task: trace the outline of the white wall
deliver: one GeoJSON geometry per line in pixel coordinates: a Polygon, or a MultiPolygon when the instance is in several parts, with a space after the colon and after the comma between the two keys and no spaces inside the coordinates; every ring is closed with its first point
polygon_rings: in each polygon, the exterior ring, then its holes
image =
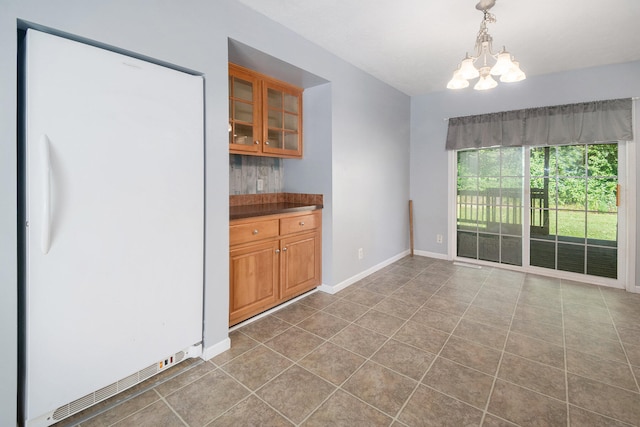
{"type": "MultiPolygon", "coordinates": [[[[312,94],[320,103],[317,107],[329,129],[320,125],[304,131],[308,143],[329,144],[323,149],[309,147],[309,153],[322,163],[317,186],[322,192],[329,191],[328,214],[324,224],[330,240],[325,242],[330,251],[324,265],[326,285],[334,285],[403,251],[407,246],[406,200],[409,194],[409,98],[287,30],[231,0],[189,0],[172,2],[160,0],[116,0],[105,2],[78,0],[1,0],[0,6],[0,127],[0,252],[0,347],[5,355],[0,373],[0,425],[9,426],[15,422],[17,373],[16,168],[16,30],[21,20],[197,71],[205,75],[206,144],[205,314],[204,346],[214,346],[226,340],[228,312],[228,247],[227,56],[228,37],[325,79],[331,84],[313,89],[312,94]],[[365,260],[357,261],[357,246],[365,249],[365,260]]],[[[313,185],[303,191],[317,191],[313,185]]]]}
{"type": "Polygon", "coordinates": [[[323,283],[333,283],[333,240],[332,163],[331,83],[328,83],[306,89],[303,98],[303,112],[304,116],[303,131],[303,139],[304,155],[303,159],[290,159],[284,160],[284,192],[300,193],[323,194],[322,275],[323,283]]]}
{"type": "MultiPolygon", "coordinates": [[[[491,91],[483,92],[474,91],[470,88],[459,91],[443,91],[422,96],[413,97],[411,103],[411,196],[414,200],[415,218],[415,249],[446,255],[449,243],[447,239],[447,191],[448,167],[445,146],[447,131],[447,118],[543,106],[557,105],[607,99],[626,98],[640,96],[640,61],[533,77],[513,85],[501,84],[491,91]],[[446,236],[443,244],[436,244],[436,234],[446,236]]],[[[637,113],[634,127],[637,142],[640,122],[637,113]]],[[[636,283],[640,277],[640,263],[637,264],[636,283]]],[[[634,236],[629,237],[638,247],[640,240],[634,236]]],[[[634,196],[633,201],[640,209],[640,204],[634,196]]],[[[639,155],[636,163],[640,162],[639,155]]]]}

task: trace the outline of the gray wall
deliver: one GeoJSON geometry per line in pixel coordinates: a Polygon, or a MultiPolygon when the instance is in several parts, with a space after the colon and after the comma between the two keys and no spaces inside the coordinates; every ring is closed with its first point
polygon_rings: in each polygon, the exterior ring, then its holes
{"type": "MultiPolygon", "coordinates": [[[[447,193],[448,167],[445,146],[447,131],[446,118],[543,106],[640,96],[640,61],[534,77],[512,85],[500,84],[497,88],[487,92],[478,92],[469,88],[459,91],[443,91],[422,96],[413,97],[411,101],[411,196],[414,201],[415,219],[415,249],[446,255],[448,250],[447,231],[447,193]],[[436,234],[441,234],[446,238],[443,244],[436,244],[436,234]]],[[[640,127],[637,113],[634,125],[637,141],[640,127]]],[[[640,262],[636,267],[636,285],[640,277],[640,262]]],[[[636,196],[629,200],[640,208],[636,196]]],[[[631,241],[640,244],[637,237],[630,236],[631,241]]],[[[636,159],[636,171],[640,161],[640,154],[636,159]]],[[[635,229],[640,230],[638,222],[635,229]]],[[[640,181],[640,173],[636,178],[640,181]]],[[[640,220],[640,214],[635,220],[640,220]]]]}
{"type": "Polygon", "coordinates": [[[205,305],[204,346],[214,346],[227,338],[228,300],[228,206],[229,184],[227,79],[228,37],[331,82],[309,89],[310,101],[317,100],[309,108],[318,112],[317,123],[306,123],[305,134],[308,168],[287,167],[285,191],[324,192],[327,210],[324,214],[324,284],[334,285],[403,251],[407,246],[406,201],[409,195],[409,98],[287,30],[231,0],[187,0],[179,2],[156,0],[116,0],[105,2],[78,0],[1,0],[0,6],[0,74],[0,205],[0,330],[0,346],[5,356],[0,374],[0,425],[12,425],[15,420],[17,374],[16,235],[16,61],[16,31],[19,19],[200,72],[205,75],[206,130],[206,159],[205,305]],[[365,260],[357,261],[357,247],[365,248],[365,260]],[[297,186],[304,179],[316,178],[310,186],[297,186]]]}

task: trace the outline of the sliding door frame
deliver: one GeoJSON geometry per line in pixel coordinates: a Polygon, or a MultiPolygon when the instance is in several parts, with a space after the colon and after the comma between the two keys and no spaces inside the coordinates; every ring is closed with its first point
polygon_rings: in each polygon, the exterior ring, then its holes
{"type": "Polygon", "coordinates": [[[530,221],[530,191],[529,187],[530,155],[529,147],[525,147],[525,170],[524,203],[522,239],[522,266],[517,266],[461,257],[457,257],[457,150],[448,150],[449,175],[448,180],[448,245],[447,257],[451,260],[471,264],[482,265],[525,272],[617,288],[623,288],[631,292],[640,292],[640,288],[636,286],[636,197],[636,167],[637,163],[635,143],[631,142],[619,141],[618,146],[618,182],[621,186],[620,203],[618,211],[618,279],[607,278],[533,266],[529,265],[530,249],[530,229],[528,225],[530,221]]]}

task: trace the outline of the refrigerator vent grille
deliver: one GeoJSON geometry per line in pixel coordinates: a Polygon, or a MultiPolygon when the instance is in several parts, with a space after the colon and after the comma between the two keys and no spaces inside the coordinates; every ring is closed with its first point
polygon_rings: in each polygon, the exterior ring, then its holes
{"type": "MultiPolygon", "coordinates": [[[[91,406],[131,387],[151,377],[160,371],[159,364],[155,363],[141,370],[136,373],[107,386],[78,399],[62,406],[55,410],[52,417],[53,421],[58,421],[83,410],[91,406]]],[[[184,359],[185,355],[185,351],[180,351],[174,355],[174,363],[178,363],[184,359]]]]}

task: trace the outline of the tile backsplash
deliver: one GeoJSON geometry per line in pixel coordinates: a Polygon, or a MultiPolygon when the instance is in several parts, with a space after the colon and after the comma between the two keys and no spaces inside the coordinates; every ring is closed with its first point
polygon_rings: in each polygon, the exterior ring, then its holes
{"type": "Polygon", "coordinates": [[[270,193],[279,193],[283,191],[284,181],[284,163],[282,158],[250,156],[231,154],[229,156],[229,175],[230,195],[270,193]],[[258,179],[263,180],[263,187],[261,191],[257,190],[258,179]]]}

